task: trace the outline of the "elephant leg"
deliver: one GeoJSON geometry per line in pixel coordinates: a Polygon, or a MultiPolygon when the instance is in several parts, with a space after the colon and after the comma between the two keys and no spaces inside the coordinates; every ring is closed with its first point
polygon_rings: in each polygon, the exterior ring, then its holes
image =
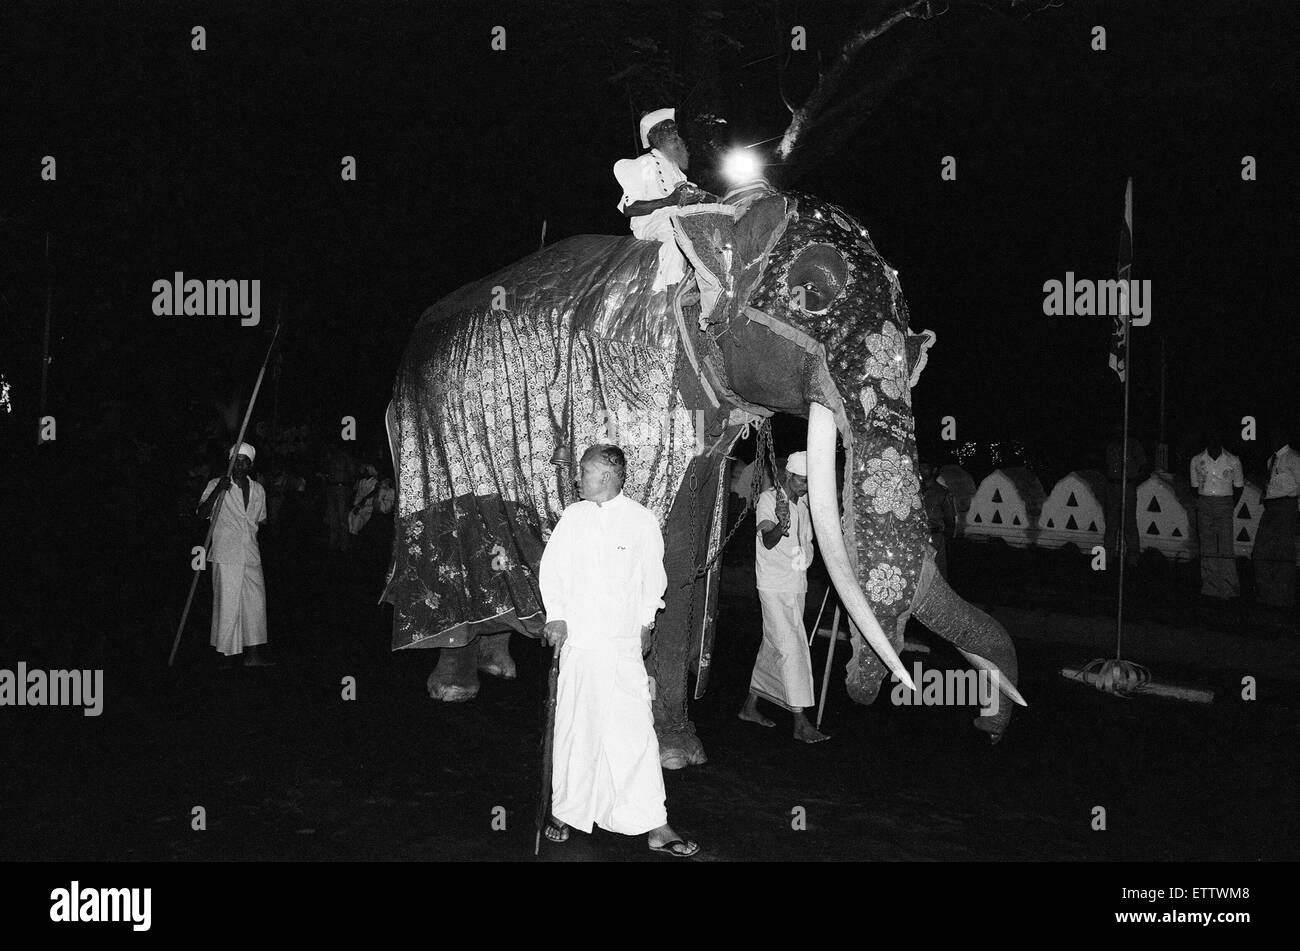
{"type": "Polygon", "coordinates": [[[510,630],[499,634],[481,635],[475,640],[478,645],[477,669],[487,674],[507,680],[517,678],[516,667],[509,651],[510,630]]]}
{"type": "MultiPolygon", "coordinates": [[[[1015,647],[1005,628],[988,614],[965,601],[951,589],[945,580],[936,572],[928,588],[922,595],[915,608],[915,617],[936,634],[952,643],[978,667],[996,667],[998,678],[1015,686],[1018,678],[1018,667],[1015,647]]],[[[976,727],[988,733],[992,742],[997,742],[1005,731],[1011,718],[1014,704],[1004,693],[998,693],[995,712],[977,717],[974,722],[976,727]]]]}
{"type": "Polygon", "coordinates": [[[479,684],[477,675],[478,645],[472,642],[466,646],[441,648],[437,666],[429,676],[427,682],[428,693],[432,699],[448,702],[459,702],[473,699],[478,694],[479,684]]]}
{"type": "Polygon", "coordinates": [[[692,463],[683,486],[670,511],[666,532],[665,565],[668,583],[664,598],[666,606],[657,619],[653,649],[646,667],[656,686],[653,709],[663,769],[678,769],[707,762],[707,757],[688,714],[688,673],[692,650],[697,650],[705,611],[703,581],[693,579],[698,565],[705,560],[717,486],[717,460],[698,456],[692,463]],[[691,492],[692,476],[697,488],[691,492]]]}

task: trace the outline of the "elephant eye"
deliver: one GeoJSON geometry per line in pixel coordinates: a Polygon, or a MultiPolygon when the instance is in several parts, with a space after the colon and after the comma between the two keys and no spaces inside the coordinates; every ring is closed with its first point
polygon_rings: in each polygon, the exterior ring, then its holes
{"type": "Polygon", "coordinates": [[[788,292],[795,303],[811,314],[824,312],[844,291],[847,279],[847,265],[842,255],[832,245],[818,244],[807,248],[799,254],[791,264],[786,277],[788,292]]]}

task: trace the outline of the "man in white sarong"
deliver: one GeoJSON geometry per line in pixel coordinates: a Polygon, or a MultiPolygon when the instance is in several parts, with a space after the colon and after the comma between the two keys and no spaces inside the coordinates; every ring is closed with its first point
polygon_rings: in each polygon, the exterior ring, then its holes
{"type": "Polygon", "coordinates": [[[650,849],[683,858],[698,853],[699,846],[678,836],[667,823],[665,791],[651,705],[651,687],[643,659],[667,583],[663,562],[663,539],[654,513],[622,494],[627,461],[618,446],[596,445],[587,450],[580,463],[581,500],[566,508],[549,540],[540,563],[539,584],[547,614],[546,639],[561,651],[555,717],[552,813],[544,834],[555,843],[568,839],[568,825],[589,833],[594,825],[625,835],[647,834],[650,849]]]}
{"type": "Polygon", "coordinates": [[[614,165],[614,174],[623,191],[617,210],[630,218],[630,228],[636,239],[660,241],[658,268],[652,291],[664,290],[681,281],[685,275],[686,262],[675,236],[673,220],[679,206],[706,200],[709,196],[687,180],[684,170],[689,166],[689,150],[677,131],[674,109],[661,109],[644,115],[640,123],[642,147],[653,147],[638,158],[621,160],[614,165]]]}
{"type": "Polygon", "coordinates": [[[273,666],[263,654],[267,639],[265,587],[257,536],[258,526],[266,520],[266,490],[248,475],[255,457],[255,449],[243,442],[239,447],[232,478],[210,479],[202,495],[198,512],[201,518],[210,518],[220,498],[208,561],[212,570],[213,598],[211,644],[224,656],[238,655],[250,648],[244,659],[245,666],[273,666]]]}
{"type": "Polygon", "coordinates": [[[814,705],[812,665],[803,618],[807,588],[806,572],[814,554],[812,521],[807,504],[806,452],[791,453],[786,464],[786,478],[783,488],[774,487],[761,493],[756,508],[756,577],[763,618],[763,639],[751,677],[750,692],[738,717],[769,728],[775,724],[756,709],[760,698],[792,711],[795,739],[808,743],[820,742],[830,738],[816,729],[803,712],[814,705]]]}

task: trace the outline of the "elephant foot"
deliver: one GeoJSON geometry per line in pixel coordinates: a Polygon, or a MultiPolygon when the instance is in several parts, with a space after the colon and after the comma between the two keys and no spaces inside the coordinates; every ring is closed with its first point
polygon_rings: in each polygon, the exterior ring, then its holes
{"type": "Polygon", "coordinates": [[[516,679],[517,675],[516,666],[509,652],[509,632],[480,636],[477,643],[477,669],[492,676],[507,680],[516,679]]]}
{"type": "Polygon", "coordinates": [[[435,672],[429,675],[426,686],[431,699],[444,702],[463,702],[471,700],[477,695],[479,688],[477,684],[467,686],[458,684],[451,684],[440,681],[435,672]]]}
{"type": "Polygon", "coordinates": [[[703,765],[708,761],[701,742],[697,736],[689,732],[678,732],[659,738],[661,767],[668,770],[682,769],[689,765],[703,765]]]}
{"type": "Polygon", "coordinates": [[[516,679],[517,675],[517,671],[513,660],[507,659],[507,663],[504,664],[493,662],[486,663],[479,666],[479,671],[501,679],[507,680],[516,679]]]}

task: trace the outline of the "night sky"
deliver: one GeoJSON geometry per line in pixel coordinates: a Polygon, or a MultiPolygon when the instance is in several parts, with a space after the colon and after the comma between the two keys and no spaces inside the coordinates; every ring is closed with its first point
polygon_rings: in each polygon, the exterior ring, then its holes
{"type": "MultiPolygon", "coordinates": [[[[384,3],[6,4],[0,22],[5,81],[0,94],[0,372],[14,389],[4,434],[31,441],[37,409],[45,286],[44,240],[49,233],[54,283],[49,404],[63,439],[87,436],[102,401],[118,401],[131,436],[162,443],[210,420],[212,399],[250,388],[282,300],[285,321],[279,421],[333,424],[345,413],[362,420],[362,443],[374,441],[406,338],[422,310],[447,292],[536,250],[544,218],[549,242],[580,233],[625,233],[611,164],[635,153],[635,120],[641,111],[673,104],[690,113],[710,97],[739,144],[774,140],[808,92],[862,5],[731,2],[706,3],[384,3]],[[236,318],[154,316],[151,283],[180,269],[189,277],[262,279],[262,325],[244,329],[236,318]],[[698,22],[713,29],[712,74],[700,72],[698,22]],[[792,24],[807,26],[809,51],[785,55],[792,24]],[[41,156],[57,158],[57,182],[40,181],[41,156]],[[358,181],[340,181],[342,156],[356,156],[358,181]],[[492,26],[507,27],[507,51],[490,51],[492,26]],[[207,28],[207,51],[190,49],[194,24],[207,28]]],[[[906,21],[865,48],[830,107],[860,124],[834,152],[772,174],[856,213],[900,275],[915,329],[932,328],[939,338],[914,397],[923,451],[934,449],[939,416],[956,416],[960,439],[1020,439],[1068,460],[1095,448],[1118,415],[1119,382],[1106,365],[1109,319],[1042,315],[1042,283],[1050,278],[1114,276],[1125,176],[1134,176],[1135,276],[1153,281],[1154,322],[1135,333],[1134,419],[1143,435],[1156,435],[1159,341],[1167,348],[1170,443],[1197,429],[1207,411],[1266,418],[1297,408],[1295,161],[1288,142],[1296,111],[1296,8],[1285,3],[1067,3],[1026,16],[955,3],[942,17],[906,21]],[[1107,27],[1107,51],[1090,50],[1092,25],[1107,27]],[[957,158],[957,182],[940,181],[942,156],[957,158]],[[1242,156],[1256,156],[1259,180],[1241,181],[1242,156]]]]}

